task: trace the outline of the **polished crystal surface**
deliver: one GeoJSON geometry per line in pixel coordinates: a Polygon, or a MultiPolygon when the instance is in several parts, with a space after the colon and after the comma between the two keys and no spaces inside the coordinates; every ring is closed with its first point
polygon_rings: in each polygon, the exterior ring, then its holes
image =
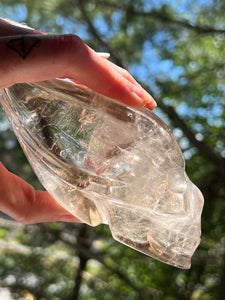
{"type": "Polygon", "coordinates": [[[17,84],[3,91],[3,105],[18,138],[32,166],[43,185],[60,204],[83,222],[93,226],[103,223],[108,224],[115,239],[135,249],[164,262],[180,268],[189,268],[192,256],[200,241],[201,229],[201,215],[203,204],[203,196],[196,186],[190,181],[185,172],[184,160],[178,144],[168,127],[153,113],[145,109],[134,109],[102,96],[84,87],[58,80],[37,83],[17,84]]]}

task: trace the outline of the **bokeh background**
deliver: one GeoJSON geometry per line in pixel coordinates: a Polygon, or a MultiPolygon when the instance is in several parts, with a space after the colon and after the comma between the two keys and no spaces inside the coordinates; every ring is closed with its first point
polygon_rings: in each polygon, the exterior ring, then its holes
{"type": "MultiPolygon", "coordinates": [[[[145,0],[82,0],[0,0],[0,16],[20,22],[24,22],[37,29],[50,33],[73,33],[78,35],[89,45],[97,51],[109,52],[113,62],[128,69],[135,77],[158,100],[158,108],[154,111],[172,130],[183,152],[186,162],[186,170],[190,178],[204,192],[205,204],[202,217],[202,241],[192,260],[191,270],[180,270],[152,259],[114,241],[107,227],[103,225],[93,228],[82,224],[52,223],[25,226],[4,217],[0,219],[0,299],[51,300],[123,299],[208,300],[225,298],[225,131],[224,127],[225,121],[225,68],[225,2],[221,0],[198,0],[194,1],[166,0],[149,1],[145,0]]],[[[32,171],[11,129],[4,112],[0,110],[0,159],[9,169],[29,182],[37,188],[42,188],[32,171]]]]}

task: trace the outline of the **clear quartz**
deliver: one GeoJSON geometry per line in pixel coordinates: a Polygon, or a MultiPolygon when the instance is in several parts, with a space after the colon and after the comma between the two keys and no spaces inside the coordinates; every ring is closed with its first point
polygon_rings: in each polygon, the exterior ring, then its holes
{"type": "Polygon", "coordinates": [[[190,267],[191,257],[200,242],[201,228],[201,215],[203,204],[203,196],[197,187],[190,181],[185,172],[184,160],[178,144],[168,127],[153,113],[146,109],[135,109],[108,98],[102,96],[84,87],[59,80],[41,82],[17,84],[4,90],[2,103],[25,153],[33,168],[43,185],[60,204],[83,222],[93,226],[103,223],[108,224],[115,239],[154,258],[174,266],[186,269],[190,267]]]}

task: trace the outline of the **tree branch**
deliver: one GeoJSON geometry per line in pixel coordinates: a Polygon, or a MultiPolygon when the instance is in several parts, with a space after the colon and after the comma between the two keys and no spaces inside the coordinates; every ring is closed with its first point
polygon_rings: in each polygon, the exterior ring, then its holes
{"type": "Polygon", "coordinates": [[[219,166],[219,167],[224,164],[225,160],[221,158],[215,153],[214,153],[212,149],[206,145],[203,141],[198,141],[195,136],[193,132],[191,130],[182,119],[181,119],[172,106],[165,105],[162,101],[156,99],[149,87],[143,83],[142,84],[142,85],[149,93],[153,95],[153,96],[157,101],[158,106],[163,112],[167,114],[167,115],[173,123],[173,124],[181,129],[192,145],[198,149],[203,155],[215,164],[219,166]]]}
{"type": "Polygon", "coordinates": [[[113,58],[116,64],[120,65],[120,66],[122,65],[122,61],[117,52],[105,41],[103,39],[96,29],[88,15],[88,13],[86,12],[84,4],[82,0],[78,0],[80,10],[82,14],[83,18],[86,22],[89,28],[90,33],[96,38],[99,42],[110,54],[113,58]]]}
{"type": "MultiPolygon", "coordinates": [[[[71,247],[73,248],[75,247],[78,252],[78,256],[82,258],[84,262],[86,259],[86,263],[89,259],[93,259],[95,260],[101,264],[113,274],[118,277],[125,283],[133,289],[138,295],[142,295],[142,289],[138,287],[123,273],[117,268],[111,266],[105,262],[105,258],[108,254],[107,253],[97,252],[93,251],[90,247],[86,245],[90,242],[90,238],[86,236],[87,237],[85,237],[82,232],[82,238],[77,238],[77,242],[71,242],[67,232],[67,235],[61,235],[60,239],[71,247]]],[[[76,283],[74,288],[73,297],[71,297],[71,300],[76,300],[75,295],[77,294],[77,290],[80,290],[75,286],[79,284],[77,283],[76,283]]],[[[80,270],[80,274],[85,269],[82,269],[81,271],[81,262],[77,272],[76,281],[78,276],[79,270],[80,270]]],[[[150,288],[149,291],[151,293],[156,293],[156,290],[150,288]]],[[[87,227],[87,224],[83,226],[87,227]]],[[[142,297],[143,300],[146,298],[142,297]]],[[[147,299],[150,299],[149,296],[147,299]]],[[[81,237],[80,233],[79,236],[81,237]]]]}
{"type": "Polygon", "coordinates": [[[87,261],[88,263],[88,258],[85,257],[81,254],[79,254],[79,261],[80,259],[79,265],[76,276],[75,277],[75,283],[72,294],[71,299],[72,300],[77,300],[79,297],[79,293],[82,282],[82,276],[84,271],[86,267],[87,261]]]}
{"type": "MultiPolygon", "coordinates": [[[[102,254],[100,256],[98,253],[94,253],[91,249],[86,249],[88,248],[84,247],[78,243],[77,242],[76,246],[82,254],[83,255],[87,258],[89,259],[93,259],[100,263],[113,274],[117,276],[125,283],[133,289],[142,299],[146,299],[144,296],[141,288],[137,287],[128,277],[117,268],[115,268],[109,265],[105,262],[104,257],[102,254]]],[[[152,288],[149,288],[149,291],[152,295],[152,293],[156,293],[156,290],[152,288]]],[[[148,298],[147,299],[150,299],[148,294],[148,298]]]]}
{"type": "MultiPolygon", "coordinates": [[[[83,255],[83,252],[78,248],[79,265],[75,278],[75,283],[71,298],[71,300],[77,300],[79,297],[79,293],[82,283],[82,276],[87,264],[89,257],[85,255],[83,255]]],[[[91,241],[88,230],[86,225],[81,225],[80,228],[79,233],[77,237],[77,244],[80,245],[85,248],[89,249],[91,246],[92,241],[91,241]]]]}
{"type": "Polygon", "coordinates": [[[131,6],[127,7],[126,6],[115,3],[111,3],[103,0],[98,0],[96,3],[99,5],[108,7],[119,10],[122,10],[131,14],[142,17],[149,17],[157,19],[163,22],[174,24],[176,24],[183,27],[197,31],[198,33],[205,34],[214,33],[212,34],[219,33],[225,33],[225,29],[220,29],[202,26],[195,24],[190,23],[190,21],[181,19],[173,19],[169,14],[163,13],[154,9],[150,11],[144,12],[146,11],[140,11],[135,9],[131,6]]]}
{"type": "MultiPolygon", "coordinates": [[[[172,107],[166,105],[162,102],[158,100],[158,107],[168,116],[175,126],[177,126],[181,129],[192,145],[198,149],[201,153],[215,165],[216,165],[222,177],[225,175],[225,159],[220,158],[215,152],[202,141],[198,141],[193,133],[180,116],[176,112],[172,107]]],[[[110,53],[112,57],[118,65],[124,68],[125,67],[122,59],[112,48],[108,42],[103,41],[100,35],[93,24],[86,11],[82,2],[82,0],[78,0],[80,5],[80,8],[84,18],[86,21],[90,31],[106,49],[110,53]]],[[[97,4],[103,4],[107,5],[107,3],[115,9],[126,9],[119,5],[110,3],[103,1],[98,1],[97,4]]],[[[154,94],[149,87],[142,83],[141,83],[144,88],[156,99],[154,94]]],[[[152,12],[146,13],[143,12],[144,15],[150,14],[152,12]]]]}

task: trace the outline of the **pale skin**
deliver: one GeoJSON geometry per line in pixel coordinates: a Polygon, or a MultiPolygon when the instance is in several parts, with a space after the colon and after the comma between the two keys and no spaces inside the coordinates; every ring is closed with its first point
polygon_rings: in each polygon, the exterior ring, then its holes
{"type": "MultiPolygon", "coordinates": [[[[14,24],[10,21],[0,19],[0,89],[8,87],[16,83],[41,81],[57,78],[69,78],[74,81],[82,83],[97,92],[132,106],[145,106],[150,109],[154,109],[156,104],[152,97],[143,89],[127,71],[115,65],[107,59],[107,54],[96,52],[84,43],[78,36],[72,35],[48,35],[30,28],[23,28],[18,24],[14,24]]],[[[11,173],[0,163],[0,211],[4,212],[18,221],[24,224],[59,221],[72,222],[79,222],[79,220],[73,216],[58,204],[47,191],[35,191],[33,187],[22,179],[11,173]]]]}

